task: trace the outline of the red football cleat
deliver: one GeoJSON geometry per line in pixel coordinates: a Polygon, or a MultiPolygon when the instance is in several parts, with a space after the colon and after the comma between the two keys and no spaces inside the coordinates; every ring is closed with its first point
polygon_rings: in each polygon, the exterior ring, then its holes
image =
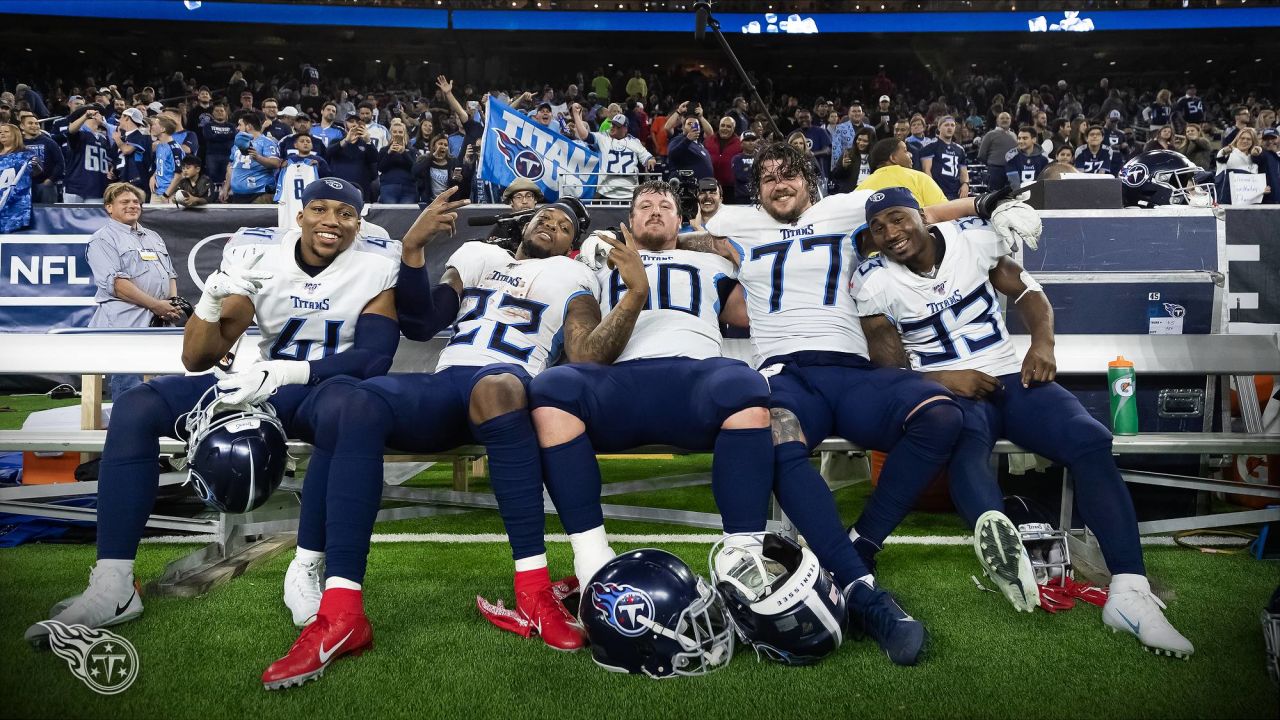
{"type": "Polygon", "coordinates": [[[546,644],[554,649],[564,651],[577,651],[585,646],[585,632],[578,620],[567,610],[550,586],[526,592],[516,592],[516,611],[527,620],[546,644]]]}
{"type": "MultiPolygon", "coordinates": [[[[326,604],[322,598],[322,607],[314,622],[304,629],[287,654],[270,665],[262,675],[263,686],[270,691],[295,686],[299,686],[310,680],[320,677],[331,662],[345,655],[357,656],[373,647],[373,638],[371,625],[358,604],[353,612],[325,612],[326,604]]],[[[334,591],[325,591],[326,597],[334,591]]]]}

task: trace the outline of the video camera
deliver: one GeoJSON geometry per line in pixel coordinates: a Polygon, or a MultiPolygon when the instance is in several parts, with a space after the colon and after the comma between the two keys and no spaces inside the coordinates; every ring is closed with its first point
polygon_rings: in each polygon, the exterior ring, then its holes
{"type": "Polygon", "coordinates": [[[699,214],[698,187],[698,179],[695,175],[693,170],[681,169],[668,181],[677,197],[682,222],[687,224],[699,214]]]}
{"type": "MultiPolygon", "coordinates": [[[[495,226],[485,242],[497,245],[514,254],[522,241],[525,229],[536,213],[550,204],[567,206],[575,217],[577,239],[574,244],[575,248],[579,245],[584,234],[590,227],[590,218],[587,209],[579,199],[574,197],[563,197],[555,203],[542,204],[530,209],[500,214],[495,216],[469,218],[468,226],[495,226]]],[[[696,210],[696,191],[695,193],[695,212],[696,210]]]]}

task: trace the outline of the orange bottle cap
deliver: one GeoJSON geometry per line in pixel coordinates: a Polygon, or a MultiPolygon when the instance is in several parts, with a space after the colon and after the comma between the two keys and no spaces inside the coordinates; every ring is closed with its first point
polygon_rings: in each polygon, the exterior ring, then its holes
{"type": "Polygon", "coordinates": [[[1109,367],[1133,367],[1133,363],[1122,356],[1119,356],[1108,364],[1109,367]]]}

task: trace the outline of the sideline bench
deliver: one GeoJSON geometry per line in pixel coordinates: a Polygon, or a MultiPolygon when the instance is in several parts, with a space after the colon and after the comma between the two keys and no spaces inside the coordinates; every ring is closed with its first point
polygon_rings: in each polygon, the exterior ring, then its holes
{"type": "MultiPolygon", "coordinates": [[[[0,334],[0,374],[83,374],[82,429],[73,431],[28,430],[0,431],[0,450],[59,451],[89,454],[102,452],[106,431],[96,429],[101,420],[101,373],[181,374],[179,330],[152,331],[78,331],[48,334],[0,334]]],[[[1280,344],[1270,335],[1059,335],[1055,349],[1060,375],[1102,375],[1109,361],[1120,353],[1134,361],[1140,375],[1199,373],[1222,377],[1233,376],[1244,380],[1253,375],[1280,373],[1280,344]]],[[[222,562],[271,551],[257,538],[297,530],[297,500],[286,491],[254,513],[197,518],[150,516],[149,528],[215,535],[218,541],[168,567],[159,588],[180,594],[197,594],[208,586],[197,581],[194,590],[182,584],[194,576],[207,577],[222,562]]],[[[381,510],[379,521],[497,507],[493,494],[468,491],[466,483],[471,463],[485,455],[483,446],[465,446],[428,456],[406,455],[388,449],[387,462],[408,462],[445,459],[454,463],[454,489],[384,487],[383,499],[411,504],[381,510]]],[[[1280,435],[1231,432],[1146,433],[1115,438],[1115,454],[1174,454],[1210,456],[1280,454],[1280,435]]],[[[50,504],[50,499],[97,493],[96,482],[0,488],[0,511],[76,520],[94,520],[95,510],[50,504]]],[[[1280,487],[1205,478],[1125,471],[1125,482],[1258,496],[1280,500],[1280,487]]],[[[1143,534],[1280,521],[1280,507],[1140,523],[1143,534]]],[[[674,509],[605,504],[606,518],[676,523],[695,527],[720,528],[719,515],[674,509]]],[[[444,341],[438,338],[423,344],[402,339],[392,372],[430,371],[444,341]]],[[[705,475],[640,480],[606,485],[605,496],[707,483],[705,475]]],[[[862,448],[833,437],[816,447],[817,454],[862,452],[862,448]]],[[[1072,482],[1063,483],[1062,527],[1071,527],[1072,482]]],[[[247,336],[240,342],[237,362],[256,356],[256,336],[247,336]]],[[[162,439],[160,454],[182,455],[186,444],[176,439],[162,439]]],[[[687,453],[677,447],[634,448],[631,453],[687,453]]],[[[299,457],[311,454],[308,444],[291,440],[290,452],[299,457]]],[[[775,508],[770,527],[789,531],[789,523],[775,508]]],[[[995,446],[996,454],[1025,452],[1005,440],[995,446]]],[[[182,476],[174,472],[163,477],[162,484],[180,484],[182,476]]],[[[1029,341],[1025,336],[1013,336],[1022,353],[1029,341]]],[[[548,498],[543,500],[547,513],[556,512],[548,498]]],[[[1206,403],[1211,408],[1225,405],[1220,399],[1206,403]]],[[[1252,392],[1252,381],[1237,384],[1252,392]]],[[[281,489],[296,491],[296,484],[281,489]]]]}

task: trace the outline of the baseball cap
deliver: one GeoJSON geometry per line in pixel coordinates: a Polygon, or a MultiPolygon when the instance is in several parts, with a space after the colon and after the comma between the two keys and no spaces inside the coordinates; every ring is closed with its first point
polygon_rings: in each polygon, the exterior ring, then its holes
{"type": "Polygon", "coordinates": [[[879,102],[891,101],[891,98],[887,95],[883,95],[879,97],[879,102]]]}
{"type": "Polygon", "coordinates": [[[717,190],[719,187],[718,183],[715,178],[711,177],[699,178],[697,185],[698,192],[713,190],[717,190]]]}
{"type": "Polygon", "coordinates": [[[68,102],[75,100],[83,101],[84,98],[80,95],[70,95],[72,96],[68,97],[68,102]]]}
{"type": "Polygon", "coordinates": [[[298,110],[292,106],[288,106],[278,112],[278,116],[283,117],[296,117],[298,114],[298,110]]]}
{"type": "Polygon", "coordinates": [[[309,115],[305,113],[299,112],[293,119],[296,121],[305,121],[310,122],[311,119],[309,115]]]}
{"type": "Polygon", "coordinates": [[[162,103],[157,101],[151,103],[147,106],[149,113],[154,114],[160,114],[164,107],[162,103]]]}
{"type": "Polygon", "coordinates": [[[1108,117],[1115,119],[1120,119],[1122,116],[1119,110],[1113,110],[1109,113],[1108,117]]]}
{"type": "Polygon", "coordinates": [[[742,134],[741,141],[754,141],[758,140],[758,136],[752,131],[747,131],[742,134]]]}
{"type": "Polygon", "coordinates": [[[112,93],[109,88],[104,86],[99,88],[96,93],[98,95],[111,95],[112,93]]]}
{"type": "Polygon", "coordinates": [[[539,110],[544,109],[542,108],[552,109],[552,104],[546,101],[543,101],[536,106],[536,109],[539,110]]]}
{"type": "Polygon", "coordinates": [[[616,125],[620,125],[626,127],[628,123],[625,115],[621,113],[617,113],[610,118],[612,124],[616,125]]]}
{"type": "Polygon", "coordinates": [[[135,107],[130,107],[125,110],[123,114],[124,116],[129,118],[137,125],[141,126],[146,124],[146,120],[142,112],[135,107]]]}
{"type": "Polygon", "coordinates": [[[1280,137],[1280,131],[1275,128],[1268,128],[1262,131],[1261,136],[1264,138],[1276,137],[1280,137]]]}

